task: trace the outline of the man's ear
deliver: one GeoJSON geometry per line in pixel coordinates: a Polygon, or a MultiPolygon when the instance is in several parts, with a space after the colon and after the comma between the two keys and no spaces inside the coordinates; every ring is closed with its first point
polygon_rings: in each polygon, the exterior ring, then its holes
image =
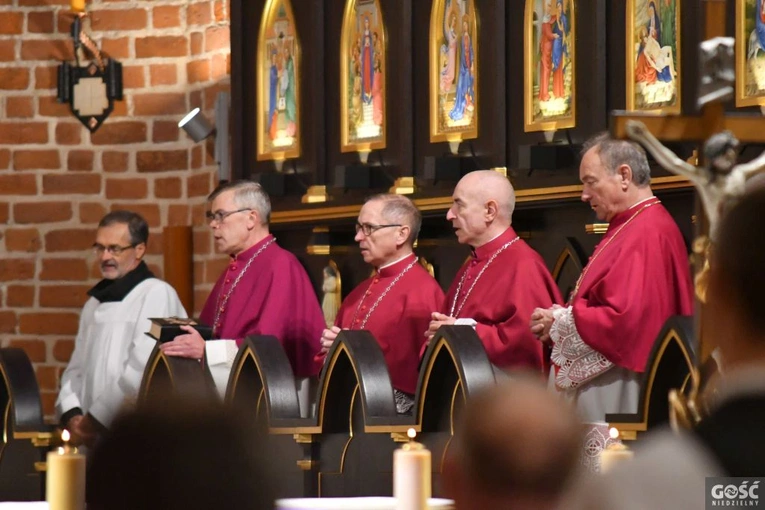
{"type": "Polygon", "coordinates": [[[632,181],[632,168],[628,165],[624,164],[619,166],[620,167],[616,170],[620,180],[620,184],[623,190],[627,189],[632,181]]]}
{"type": "Polygon", "coordinates": [[[408,225],[404,225],[398,229],[396,243],[398,247],[406,243],[410,235],[411,231],[410,227],[408,225]]]}
{"type": "Polygon", "coordinates": [[[497,217],[498,213],[498,205],[496,200],[493,199],[488,201],[485,205],[486,212],[485,214],[487,221],[491,221],[497,217]]]}
{"type": "Polygon", "coordinates": [[[146,250],[146,244],[142,242],[135,246],[136,258],[139,260],[141,260],[145,254],[146,250]]]}

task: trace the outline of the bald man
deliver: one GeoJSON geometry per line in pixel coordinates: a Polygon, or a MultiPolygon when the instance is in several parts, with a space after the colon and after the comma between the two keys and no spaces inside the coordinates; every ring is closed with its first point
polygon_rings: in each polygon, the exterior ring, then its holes
{"type": "Polygon", "coordinates": [[[515,509],[554,509],[577,467],[581,427],[570,407],[547,390],[543,382],[533,381],[528,378],[514,376],[512,380],[493,386],[469,399],[444,462],[443,479],[446,496],[454,499],[456,510],[515,509]]]}
{"type": "Polygon", "coordinates": [[[515,193],[508,179],[495,171],[486,170],[469,173],[460,180],[453,193],[453,203],[446,216],[454,228],[459,243],[472,247],[472,254],[457,274],[447,294],[443,310],[432,313],[427,335],[430,339],[443,324],[472,325],[480,338],[492,363],[498,368],[521,367],[543,370],[545,364],[542,345],[528,329],[528,318],[535,308],[542,306],[550,307],[561,302],[559,291],[541,257],[522,240],[511,226],[515,202],[515,193]]]}

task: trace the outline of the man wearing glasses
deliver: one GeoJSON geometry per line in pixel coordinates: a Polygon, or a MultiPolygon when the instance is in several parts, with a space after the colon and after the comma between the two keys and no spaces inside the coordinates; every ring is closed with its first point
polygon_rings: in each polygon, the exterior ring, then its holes
{"type": "Polygon", "coordinates": [[[99,223],[93,250],[99,263],[103,279],[87,292],[90,296],[81,314],[74,350],[68,365],[61,378],[61,388],[55,406],[62,425],[71,431],[75,443],[93,444],[99,432],[109,427],[113,419],[125,402],[135,396],[140,385],[145,365],[156,342],[145,334],[150,328],[150,317],[187,316],[174,288],[154,276],[144,261],[149,230],[146,221],[134,212],[119,210],[107,214],[99,223]]]}
{"type": "Polygon", "coordinates": [[[360,284],[343,300],[333,327],[324,330],[321,337],[321,349],[316,362],[323,363],[327,353],[341,329],[368,330],[374,335],[383,352],[394,389],[397,411],[401,414],[408,414],[413,406],[418,374],[419,352],[426,339],[421,335],[430,320],[430,311],[441,308],[444,296],[442,290],[436,281],[419,262],[413,251],[413,245],[419,233],[421,222],[420,212],[408,198],[392,194],[381,194],[369,198],[361,209],[356,226],[356,237],[364,261],[375,268],[375,274],[360,284]]]}
{"type": "Polygon", "coordinates": [[[196,330],[190,327],[182,327],[188,334],[177,336],[174,341],[160,345],[165,354],[206,360],[220,393],[224,395],[233,359],[245,337],[251,335],[272,335],[280,340],[290,361],[296,378],[304,381],[317,373],[313,358],[319,349],[318,339],[325,324],[322,310],[310,281],[303,267],[293,254],[277,245],[269,230],[271,207],[269,197],[258,183],[250,181],[234,181],[220,186],[207,198],[211,208],[207,215],[217,250],[230,256],[229,264],[213,288],[202,310],[200,321],[213,327],[213,341],[205,342],[196,330]]]}

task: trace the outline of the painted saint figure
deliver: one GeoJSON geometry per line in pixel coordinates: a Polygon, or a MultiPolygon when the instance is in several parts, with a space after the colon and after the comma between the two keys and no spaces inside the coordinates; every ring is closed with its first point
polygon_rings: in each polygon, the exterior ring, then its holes
{"type": "Polygon", "coordinates": [[[459,71],[457,82],[457,87],[454,106],[448,116],[454,121],[458,121],[463,119],[466,110],[471,112],[473,108],[474,90],[473,86],[474,60],[473,43],[469,31],[469,17],[463,15],[462,32],[460,40],[459,71]]]}
{"type": "Polygon", "coordinates": [[[553,93],[556,98],[560,98],[565,95],[564,76],[565,62],[564,55],[568,57],[568,48],[567,37],[569,30],[569,24],[568,19],[563,10],[563,0],[557,0],[557,11],[555,19],[552,25],[552,31],[554,35],[552,53],[553,89],[553,93]]]}
{"type": "Polygon", "coordinates": [[[296,112],[295,89],[295,75],[294,62],[290,50],[289,45],[285,45],[283,50],[284,54],[284,61],[281,82],[281,88],[282,96],[285,100],[285,117],[287,122],[286,131],[287,136],[291,137],[295,135],[296,129],[296,112]]]}
{"type": "Polygon", "coordinates": [[[442,51],[446,56],[446,63],[441,71],[440,80],[440,91],[445,94],[448,93],[454,81],[456,66],[455,62],[456,58],[458,38],[456,31],[457,14],[452,11],[450,15],[447,10],[447,14],[444,18],[444,34],[446,42],[442,47],[442,51]]]}
{"type": "Polygon", "coordinates": [[[548,6],[543,17],[540,44],[540,65],[539,98],[540,101],[549,101],[549,82],[553,64],[553,50],[554,42],[559,36],[553,32],[553,26],[556,22],[556,18],[551,12],[550,6],[548,6]]]}
{"type": "Polygon", "coordinates": [[[271,65],[269,69],[269,96],[268,127],[269,137],[273,140],[276,134],[276,126],[277,122],[278,78],[279,72],[277,60],[278,56],[277,51],[274,49],[271,53],[271,65]]]}
{"type": "Polygon", "coordinates": [[[372,34],[370,26],[369,16],[364,16],[364,29],[362,33],[361,56],[362,95],[362,101],[368,104],[372,102],[372,94],[374,79],[374,48],[372,34]]]}

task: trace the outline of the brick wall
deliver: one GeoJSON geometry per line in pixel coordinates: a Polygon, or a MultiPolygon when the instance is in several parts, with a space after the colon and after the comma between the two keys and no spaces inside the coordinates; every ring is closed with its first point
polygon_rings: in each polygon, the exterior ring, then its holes
{"type": "Polygon", "coordinates": [[[69,106],[56,103],[56,67],[61,59],[73,60],[68,0],[0,0],[0,251],[0,345],[24,347],[34,363],[47,417],[51,417],[60,375],[71,353],[81,307],[86,299],[85,291],[101,276],[89,250],[98,220],[110,209],[128,208],[144,214],[151,228],[147,262],[159,277],[162,273],[162,227],[169,225],[194,225],[195,306],[199,309],[221,267],[221,258],[213,254],[210,235],[204,222],[205,196],[212,190],[216,178],[212,140],[197,145],[177,128],[177,121],[190,109],[199,105],[212,121],[216,93],[230,88],[229,3],[225,0],[87,0],[92,22],[90,33],[103,52],[123,63],[125,97],[98,131],[92,135],[71,114],[69,106]]]}

